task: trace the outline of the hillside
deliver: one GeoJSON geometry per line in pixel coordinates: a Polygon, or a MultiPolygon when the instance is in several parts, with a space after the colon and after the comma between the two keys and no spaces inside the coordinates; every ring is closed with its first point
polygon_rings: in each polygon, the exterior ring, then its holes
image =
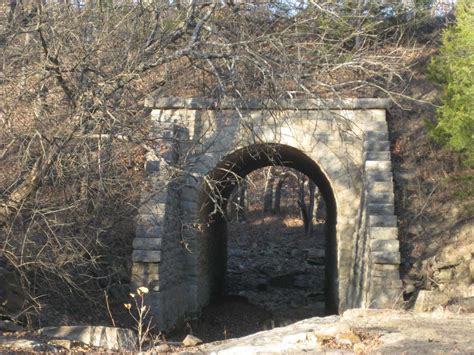
{"type": "MultiPolygon", "coordinates": [[[[459,313],[474,313],[474,169],[465,164],[460,154],[434,140],[430,129],[437,121],[436,110],[443,101],[443,87],[432,82],[427,74],[430,61],[440,50],[443,29],[454,22],[453,16],[435,17],[428,11],[416,13],[403,7],[381,7],[375,2],[367,2],[366,9],[356,8],[348,3],[335,10],[330,4],[288,8],[287,2],[274,1],[270,7],[211,3],[192,6],[159,2],[78,6],[66,2],[54,3],[0,5],[0,48],[4,57],[0,77],[0,286],[0,316],[29,330],[49,325],[94,324],[132,326],[129,315],[122,305],[129,301],[132,242],[146,173],[145,156],[167,153],[160,139],[150,139],[150,113],[144,102],[149,95],[187,97],[262,99],[275,103],[288,98],[322,98],[381,97],[393,100],[388,116],[401,257],[401,275],[404,291],[400,308],[418,311],[446,310],[459,313]]],[[[236,323],[234,337],[263,329],[248,326],[252,315],[263,324],[271,317],[262,299],[258,307],[233,299],[204,313],[201,327],[208,340],[219,340],[228,336],[221,329],[223,322],[236,323]],[[236,321],[244,313],[250,318],[236,321]]],[[[254,218],[257,226],[232,224],[233,232],[247,235],[248,250],[252,249],[251,238],[279,229],[281,245],[289,245],[304,228],[297,209],[284,217],[254,218]]],[[[256,191],[264,191],[265,178],[258,178],[256,191]]],[[[190,331],[189,327],[177,330],[176,338],[190,331]]],[[[301,296],[299,292],[284,295],[288,298],[301,296]]],[[[319,303],[319,293],[310,290],[319,303]]],[[[260,270],[250,276],[258,280],[260,270]]],[[[245,250],[243,259],[254,252],[245,250]]],[[[304,239],[298,248],[306,248],[304,239]]],[[[232,268],[238,273],[238,262],[232,268]]]]}

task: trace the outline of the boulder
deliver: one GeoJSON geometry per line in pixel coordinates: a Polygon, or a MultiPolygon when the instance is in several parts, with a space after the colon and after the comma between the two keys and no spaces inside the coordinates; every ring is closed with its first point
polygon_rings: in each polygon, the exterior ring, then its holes
{"type": "Polygon", "coordinates": [[[39,330],[39,334],[53,338],[65,339],[73,341],[79,341],[85,344],[110,350],[122,350],[131,351],[136,348],[137,340],[135,333],[131,330],[127,329],[101,326],[62,326],[58,327],[47,327],[39,330]]]}
{"type": "Polygon", "coordinates": [[[449,297],[445,293],[437,291],[420,290],[417,297],[415,302],[414,311],[419,312],[424,312],[433,310],[436,306],[440,305],[444,305],[448,303],[449,297]]]}

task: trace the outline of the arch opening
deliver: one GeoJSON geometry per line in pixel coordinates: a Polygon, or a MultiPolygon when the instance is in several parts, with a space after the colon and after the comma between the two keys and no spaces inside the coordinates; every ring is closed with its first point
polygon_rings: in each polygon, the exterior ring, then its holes
{"type": "Polygon", "coordinates": [[[241,149],[228,155],[207,175],[205,188],[202,189],[200,197],[200,215],[203,228],[201,244],[201,254],[199,258],[205,277],[197,283],[201,293],[208,294],[211,298],[222,295],[225,285],[228,250],[228,222],[225,211],[232,192],[249,173],[268,166],[280,166],[294,169],[305,175],[317,186],[326,206],[325,241],[325,276],[324,298],[326,314],[336,314],[338,309],[338,284],[336,232],[337,212],[335,197],[330,182],[319,166],[308,156],[299,150],[290,146],[278,144],[255,144],[241,149]]]}

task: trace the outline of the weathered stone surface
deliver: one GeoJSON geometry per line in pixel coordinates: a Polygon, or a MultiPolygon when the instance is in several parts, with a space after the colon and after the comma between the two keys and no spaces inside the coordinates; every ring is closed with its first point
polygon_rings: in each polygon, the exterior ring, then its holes
{"type": "Polygon", "coordinates": [[[324,354],[341,351],[343,349],[349,353],[361,351],[368,354],[425,354],[438,353],[442,354],[455,353],[472,353],[474,349],[472,338],[474,331],[474,315],[459,315],[451,313],[414,313],[385,309],[381,310],[371,309],[354,309],[344,312],[342,317],[311,318],[288,326],[262,332],[241,338],[228,340],[217,344],[206,344],[200,347],[199,351],[214,354],[236,354],[249,353],[254,354],[261,353],[270,354],[275,353],[295,354],[299,353],[324,354]],[[338,345],[339,349],[330,349],[324,346],[325,342],[330,342],[333,346],[338,345]],[[364,333],[364,338],[360,337],[358,332],[364,333]]]}
{"type": "Polygon", "coordinates": [[[49,327],[40,329],[38,333],[46,337],[65,339],[75,341],[79,341],[85,344],[111,350],[124,350],[128,351],[136,349],[137,339],[135,333],[132,331],[127,329],[99,326],[61,326],[59,327],[49,327]]]}

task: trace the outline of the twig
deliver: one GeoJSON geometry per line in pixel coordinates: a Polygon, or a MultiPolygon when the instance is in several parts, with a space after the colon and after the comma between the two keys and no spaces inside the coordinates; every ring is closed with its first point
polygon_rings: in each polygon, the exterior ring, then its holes
{"type": "Polygon", "coordinates": [[[109,303],[107,291],[105,290],[104,289],[104,293],[106,305],[109,316],[112,323],[113,327],[116,327],[116,324],[112,314],[111,311],[109,303]]]}

